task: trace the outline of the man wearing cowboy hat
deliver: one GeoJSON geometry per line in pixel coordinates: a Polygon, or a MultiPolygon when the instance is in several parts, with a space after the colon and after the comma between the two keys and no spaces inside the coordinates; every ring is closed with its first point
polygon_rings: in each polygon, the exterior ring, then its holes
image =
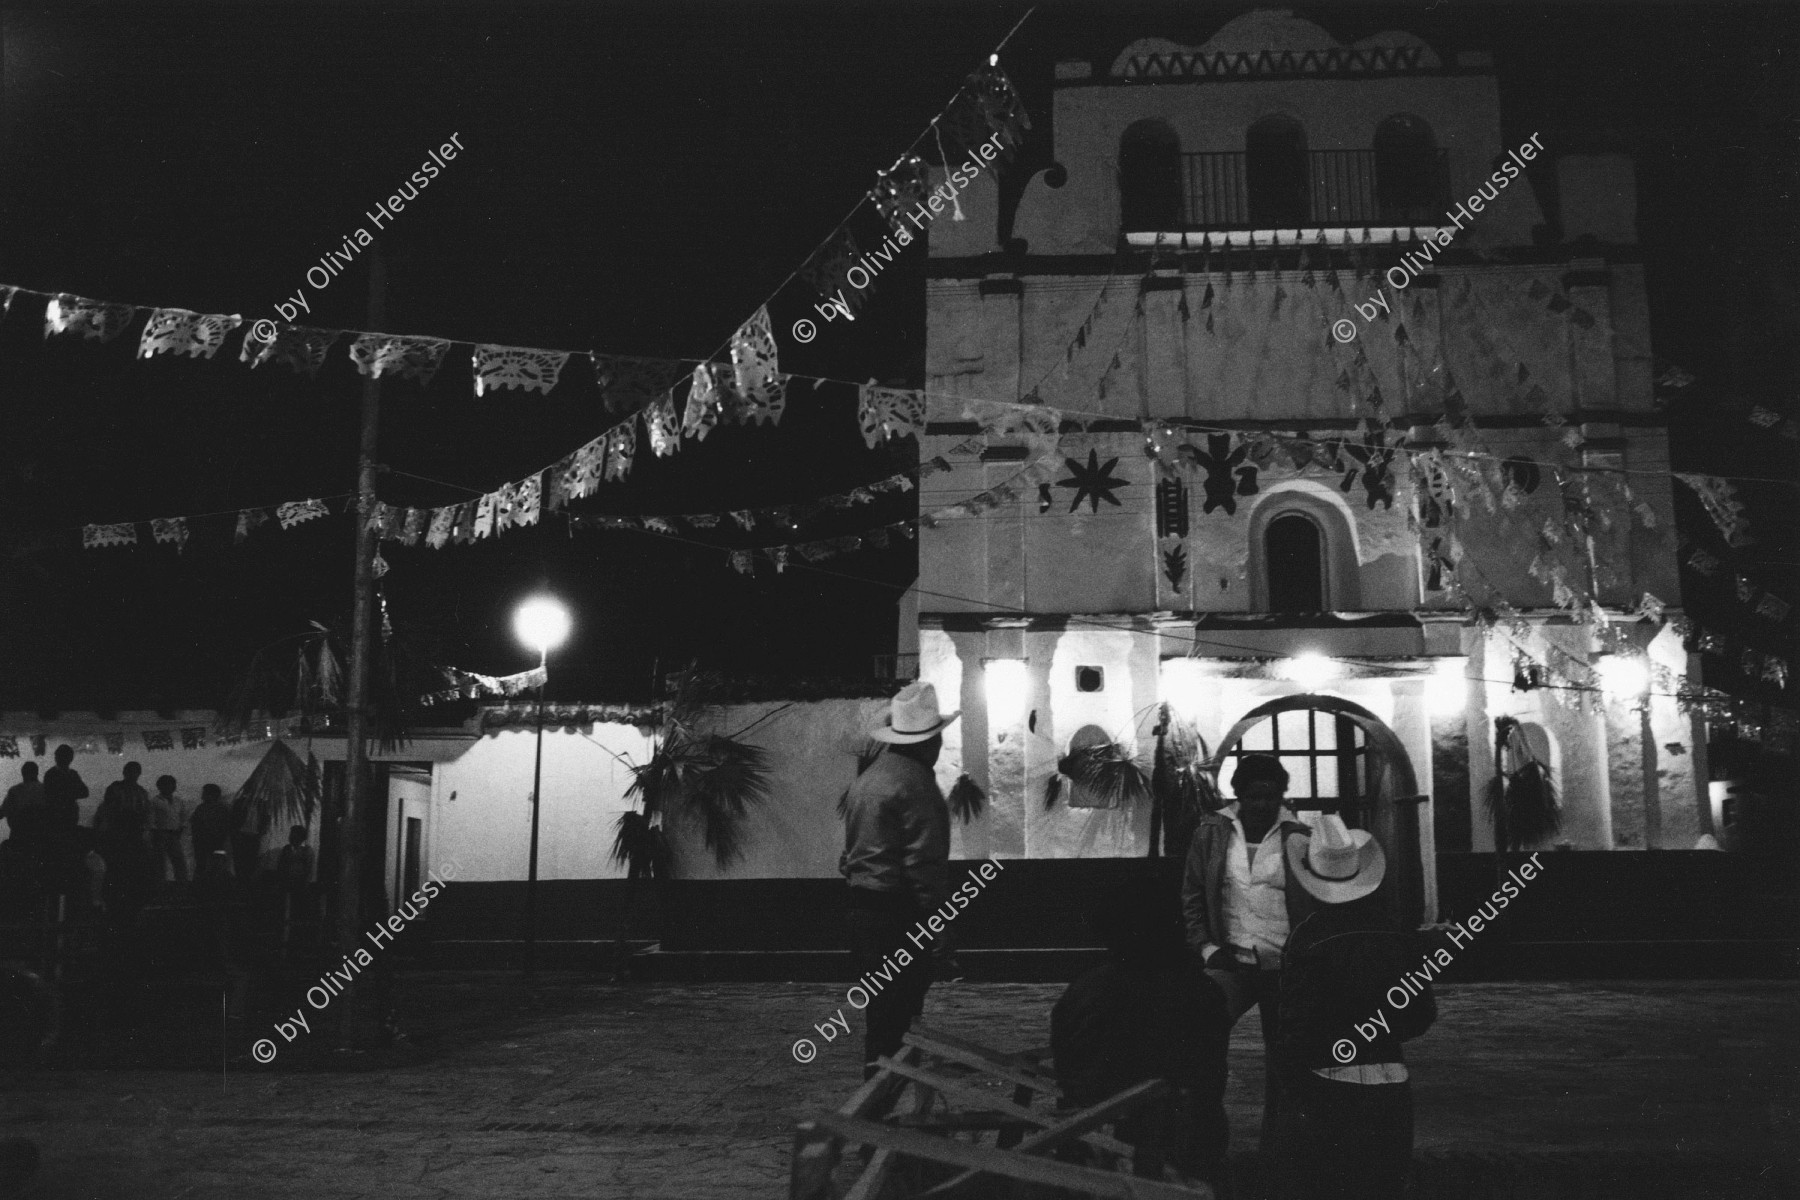
{"type": "Polygon", "coordinates": [[[1289,875],[1321,905],[1294,928],[1285,949],[1276,1058],[1289,1101],[1280,1132],[1284,1196],[1386,1199],[1404,1194],[1413,1145],[1412,1097],[1401,1042],[1425,1033],[1437,1013],[1428,980],[1435,972],[1420,965],[1412,938],[1396,929],[1377,891],[1385,873],[1385,855],[1368,831],[1348,829],[1336,814],[1321,814],[1308,837],[1288,843],[1289,875]]]}
{"type": "Polygon", "coordinates": [[[1226,997],[1232,1022],[1254,1005],[1258,1008],[1265,1049],[1264,1110],[1259,1144],[1266,1153],[1272,1148],[1274,1122],[1282,1107],[1281,1081],[1273,1067],[1273,1045],[1278,1029],[1282,950],[1291,928],[1311,910],[1305,894],[1287,886],[1282,842],[1306,835],[1307,829],[1283,803],[1289,777],[1277,758],[1264,754],[1244,754],[1229,782],[1237,801],[1217,811],[1200,815],[1190,843],[1182,895],[1188,942],[1226,997]]]}
{"type": "Polygon", "coordinates": [[[899,1051],[905,1033],[921,1011],[931,980],[931,955],[920,950],[895,972],[891,962],[910,945],[906,936],[920,920],[944,903],[948,894],[949,812],[932,770],[942,748],[942,731],[960,714],[940,715],[936,690],[930,683],[913,683],[896,695],[870,737],[884,745],[880,754],[854,781],[846,796],[845,847],[839,866],[849,885],[847,907],[851,949],[858,977],[882,970],[883,987],[871,994],[865,1017],[865,1077],[873,1073],[875,1060],[899,1051]]]}

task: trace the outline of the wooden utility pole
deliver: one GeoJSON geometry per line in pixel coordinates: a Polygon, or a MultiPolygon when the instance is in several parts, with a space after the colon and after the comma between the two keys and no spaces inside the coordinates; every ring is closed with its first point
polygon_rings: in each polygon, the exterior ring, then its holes
{"type": "MultiPolygon", "coordinates": [[[[370,767],[367,752],[372,639],[374,622],[374,565],[379,543],[379,530],[372,528],[368,517],[375,510],[380,388],[379,378],[371,374],[363,383],[355,523],[354,589],[346,703],[346,765],[345,798],[339,841],[338,947],[348,955],[355,951],[365,931],[363,904],[364,845],[369,804],[370,767]]],[[[380,330],[385,323],[386,269],[379,242],[369,249],[368,329],[380,330]]],[[[341,1043],[348,1045],[359,1042],[359,1031],[368,1025],[367,1014],[361,1013],[355,988],[338,996],[341,1043]]]]}

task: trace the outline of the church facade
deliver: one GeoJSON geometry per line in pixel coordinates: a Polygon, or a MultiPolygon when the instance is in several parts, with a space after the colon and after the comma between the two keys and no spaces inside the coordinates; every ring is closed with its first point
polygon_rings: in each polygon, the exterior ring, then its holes
{"type": "Polygon", "coordinates": [[[1704,806],[1704,739],[1672,695],[1691,664],[1669,622],[1680,613],[1665,423],[1655,405],[1631,162],[1620,155],[1563,153],[1539,131],[1507,127],[1490,58],[1465,52],[1449,62],[1409,33],[1386,33],[1349,46],[1283,11],[1258,11],[1231,21],[1200,47],[1143,39],[1108,61],[1059,63],[1049,129],[1054,161],[1001,210],[1000,191],[983,177],[930,230],[926,385],[932,401],[920,456],[947,464],[923,484],[919,579],[902,616],[902,648],[916,630],[920,675],[962,712],[939,766],[944,785],[980,788],[985,809],[955,835],[965,857],[1144,855],[1152,833],[1147,803],[1091,808],[1063,774],[1071,750],[1108,744],[1146,769],[1176,722],[1193,756],[1224,779],[1241,752],[1277,753],[1301,810],[1343,810],[1415,865],[1420,911],[1435,913],[1434,855],[1495,846],[1484,796],[1494,776],[1539,763],[1556,789],[1560,829],[1514,843],[1575,850],[1691,848],[1712,822],[1704,806]]]}

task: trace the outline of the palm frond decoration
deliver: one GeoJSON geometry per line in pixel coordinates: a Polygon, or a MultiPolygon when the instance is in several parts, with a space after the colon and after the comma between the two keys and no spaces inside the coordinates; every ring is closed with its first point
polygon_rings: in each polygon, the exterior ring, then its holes
{"type": "Polygon", "coordinates": [[[1196,730],[1172,711],[1165,702],[1159,714],[1150,784],[1156,807],[1151,843],[1152,854],[1161,853],[1174,857],[1184,856],[1200,815],[1220,807],[1217,791],[1204,767],[1207,752],[1196,730]]]}
{"type": "Polygon", "coordinates": [[[341,704],[342,669],[328,629],[314,620],[309,631],[284,637],[253,654],[250,663],[218,713],[222,730],[243,730],[271,715],[297,714],[304,718],[325,717],[341,704]],[[298,641],[292,667],[286,666],[285,646],[298,641]]]}
{"type": "Polygon", "coordinates": [[[769,772],[766,751],[726,735],[696,731],[690,693],[682,689],[670,709],[650,760],[631,768],[634,777],[626,796],[640,798],[645,818],[665,827],[669,819],[679,818],[699,824],[704,846],[711,851],[721,868],[741,856],[741,823],[751,808],[768,800],[769,772]]]}
{"type": "Polygon", "coordinates": [[[610,857],[614,864],[627,867],[628,879],[648,878],[659,879],[668,877],[671,857],[670,849],[662,828],[641,812],[630,811],[620,814],[610,857]]]}
{"type": "Polygon", "coordinates": [[[1487,813],[1493,825],[1495,845],[1500,850],[1521,850],[1548,840],[1561,831],[1562,814],[1551,768],[1537,758],[1519,722],[1511,717],[1496,718],[1495,775],[1485,795],[1487,813]]]}
{"type": "Polygon", "coordinates": [[[946,798],[950,813],[963,824],[971,823],[985,808],[986,794],[967,773],[961,773],[946,798]]]}
{"type": "Polygon", "coordinates": [[[276,739],[232,800],[233,811],[249,813],[252,826],[283,831],[292,826],[310,824],[317,809],[320,796],[320,771],[318,761],[310,756],[304,761],[284,740],[276,739]]]}
{"type": "Polygon", "coordinates": [[[1150,781],[1144,770],[1121,743],[1111,740],[1073,748],[1058,761],[1058,773],[1070,780],[1071,785],[1068,801],[1069,807],[1112,808],[1130,807],[1151,800],[1150,781]]]}

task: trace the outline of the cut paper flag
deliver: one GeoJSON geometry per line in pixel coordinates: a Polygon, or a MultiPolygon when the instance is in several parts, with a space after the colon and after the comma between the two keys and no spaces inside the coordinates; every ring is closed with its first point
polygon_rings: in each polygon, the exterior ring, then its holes
{"type": "Polygon", "coordinates": [[[918,155],[908,153],[900,158],[886,171],[878,171],[876,185],[867,195],[896,234],[906,233],[910,236],[910,229],[906,221],[906,214],[924,201],[927,188],[925,164],[918,155]]]}
{"type": "Polygon", "coordinates": [[[1755,608],[1755,612],[1759,615],[1776,622],[1783,621],[1791,610],[1791,604],[1772,593],[1765,593],[1755,608]]]}
{"type": "Polygon", "coordinates": [[[276,517],[281,527],[285,530],[302,523],[329,515],[329,510],[322,501],[315,499],[287,502],[279,505],[276,510],[276,517]]]}
{"type": "Polygon", "coordinates": [[[652,400],[670,391],[687,372],[680,362],[669,360],[648,359],[590,353],[596,382],[602,394],[608,412],[617,415],[636,413],[652,400]]]}
{"type": "Polygon", "coordinates": [[[779,424],[785,405],[785,382],[779,373],[777,349],[766,304],[735,332],[729,344],[736,395],[736,417],[740,423],[779,424]]]}
{"type": "Polygon", "coordinates": [[[267,522],[270,518],[267,509],[252,508],[240,510],[234,536],[234,542],[242,542],[254,529],[267,522]]]}
{"type": "Polygon", "coordinates": [[[852,319],[865,301],[865,290],[854,287],[848,280],[848,270],[856,265],[861,252],[852,232],[847,228],[840,228],[803,265],[797,274],[822,298],[850,311],[843,315],[852,319]]]}
{"type": "Polygon", "coordinates": [[[108,303],[60,293],[47,302],[45,333],[46,338],[52,334],[77,333],[88,339],[111,342],[121,335],[134,319],[137,310],[134,306],[108,303]]]}
{"type": "Polygon", "coordinates": [[[512,521],[515,526],[535,526],[540,518],[542,500],[541,475],[532,475],[514,485],[512,521]]]}
{"type": "Polygon", "coordinates": [[[477,398],[495,389],[511,388],[548,394],[557,384],[561,371],[569,356],[567,352],[485,344],[478,344],[473,351],[474,390],[477,398]]]}
{"type": "Polygon", "coordinates": [[[186,518],[182,517],[154,519],[151,523],[153,538],[159,544],[173,544],[180,547],[185,545],[189,537],[189,531],[186,518]]]}
{"type": "Polygon", "coordinates": [[[240,315],[202,314],[179,308],[158,308],[153,311],[140,337],[138,357],[147,358],[159,353],[183,354],[196,358],[212,359],[230,332],[243,323],[240,315]]]}
{"type": "Polygon", "coordinates": [[[330,348],[343,331],[294,326],[274,323],[274,335],[267,341],[258,336],[259,323],[251,326],[240,348],[239,359],[253,369],[271,361],[281,363],[306,376],[313,376],[324,363],[330,348]]]}
{"type": "Polygon", "coordinates": [[[455,507],[447,507],[433,510],[425,539],[427,547],[440,550],[450,540],[454,519],[455,507]]]}
{"type": "Polygon", "coordinates": [[[420,702],[426,705],[458,699],[469,699],[485,696],[514,696],[543,687],[547,677],[545,668],[541,667],[509,676],[495,677],[448,668],[440,668],[449,687],[421,696],[420,702]]]}
{"type": "Polygon", "coordinates": [[[681,432],[702,441],[717,424],[723,407],[721,392],[716,374],[716,364],[700,363],[694,369],[681,432]]]}
{"type": "Polygon", "coordinates": [[[859,386],[859,422],[866,445],[872,449],[884,438],[915,436],[923,430],[927,408],[924,395],[915,390],[874,387],[872,383],[859,386]]]}
{"type": "Polygon", "coordinates": [[[582,499],[592,494],[596,489],[601,478],[604,459],[605,441],[602,435],[579,448],[571,458],[571,464],[565,476],[564,489],[569,499],[582,499]]]}
{"type": "Polygon", "coordinates": [[[135,525],[131,523],[115,523],[111,524],[94,524],[83,526],[83,548],[103,548],[136,544],[138,540],[135,525]]]}
{"type": "Polygon", "coordinates": [[[1019,144],[1025,131],[1031,127],[1028,114],[1015,88],[997,63],[989,63],[970,75],[947,112],[942,130],[952,148],[965,155],[996,134],[1006,157],[1019,144]]]}
{"type": "Polygon", "coordinates": [[[679,450],[681,430],[672,395],[667,392],[642,410],[642,417],[651,450],[656,457],[667,457],[679,450]]]}
{"type": "Polygon", "coordinates": [[[416,379],[423,385],[428,385],[439,367],[450,344],[447,340],[429,337],[392,336],[381,334],[363,334],[352,343],[349,354],[359,373],[376,378],[392,375],[416,379]]]}
{"type": "Polygon", "coordinates": [[[1751,543],[1742,503],[1735,498],[1733,485],[1726,480],[1708,475],[1676,472],[1675,476],[1694,490],[1729,546],[1740,547],[1751,543]]]}
{"type": "Polygon", "coordinates": [[[606,481],[613,482],[625,479],[630,473],[636,453],[636,430],[634,422],[628,421],[609,430],[605,437],[604,461],[602,476],[606,481]]]}

